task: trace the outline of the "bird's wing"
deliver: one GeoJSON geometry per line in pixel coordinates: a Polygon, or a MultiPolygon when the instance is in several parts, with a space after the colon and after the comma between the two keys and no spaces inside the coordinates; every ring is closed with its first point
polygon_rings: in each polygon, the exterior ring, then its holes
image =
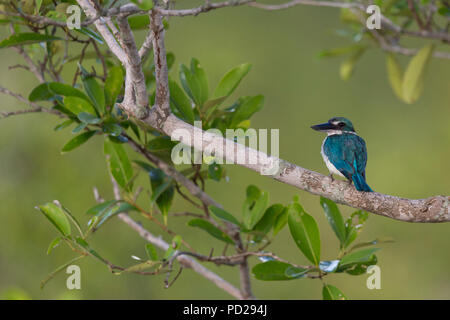
{"type": "Polygon", "coordinates": [[[353,162],[350,158],[351,154],[347,150],[348,148],[345,137],[343,140],[343,135],[332,135],[328,136],[323,146],[324,152],[330,162],[334,165],[337,170],[343,174],[346,178],[350,180],[355,171],[352,165],[353,162]]]}
{"type": "Polygon", "coordinates": [[[358,136],[353,134],[343,134],[339,135],[332,135],[327,138],[324,145],[324,153],[328,156],[329,160],[344,176],[350,180],[353,174],[357,172],[364,177],[365,175],[365,168],[367,160],[367,155],[366,146],[364,140],[358,136]]]}
{"type": "Polygon", "coordinates": [[[353,156],[352,160],[354,161],[354,166],[359,174],[361,174],[365,179],[365,169],[367,161],[367,151],[365,141],[360,137],[356,135],[352,135],[352,139],[353,141],[352,145],[354,150],[353,151],[353,156]]]}

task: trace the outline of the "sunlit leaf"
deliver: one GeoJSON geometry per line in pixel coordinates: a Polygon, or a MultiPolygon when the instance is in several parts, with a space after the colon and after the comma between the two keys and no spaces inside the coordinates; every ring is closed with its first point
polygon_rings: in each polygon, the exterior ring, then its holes
{"type": "Polygon", "coordinates": [[[399,98],[403,100],[403,90],[402,86],[403,72],[401,67],[394,55],[391,53],[389,53],[386,58],[386,62],[389,82],[394,92],[397,96],[399,98]]]}
{"type": "Polygon", "coordinates": [[[39,209],[47,218],[58,230],[63,236],[69,236],[71,233],[71,229],[69,221],[66,216],[62,209],[53,203],[47,203],[38,207],[39,209]]]}
{"type": "Polygon", "coordinates": [[[420,96],[423,86],[423,80],[426,69],[429,61],[432,55],[434,48],[434,44],[428,44],[418,51],[418,53],[412,58],[407,67],[404,74],[402,87],[403,91],[402,95],[404,100],[408,103],[412,103],[416,101],[420,96]]]}
{"type": "Polygon", "coordinates": [[[149,259],[153,261],[157,261],[158,260],[158,256],[156,248],[150,243],[147,243],[145,247],[146,251],[147,254],[149,259]]]}
{"type": "Polygon", "coordinates": [[[76,115],[77,115],[82,112],[84,112],[89,113],[93,115],[97,115],[95,109],[92,104],[84,99],[78,97],[72,96],[68,96],[64,98],[64,106],[69,110],[76,115]]]}

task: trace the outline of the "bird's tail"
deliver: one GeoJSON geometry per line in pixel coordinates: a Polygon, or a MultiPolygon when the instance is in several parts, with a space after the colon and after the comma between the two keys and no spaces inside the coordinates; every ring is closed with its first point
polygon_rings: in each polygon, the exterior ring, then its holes
{"type": "Polygon", "coordinates": [[[365,180],[363,176],[357,173],[352,176],[352,178],[353,182],[356,189],[356,190],[360,191],[369,192],[373,192],[373,191],[368,185],[365,180]]]}

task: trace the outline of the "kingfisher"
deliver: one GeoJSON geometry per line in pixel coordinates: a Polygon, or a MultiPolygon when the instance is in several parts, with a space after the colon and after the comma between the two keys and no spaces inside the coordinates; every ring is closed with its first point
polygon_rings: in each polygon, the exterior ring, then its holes
{"type": "Polygon", "coordinates": [[[355,186],[356,190],[366,192],[373,192],[366,182],[365,173],[365,169],[367,161],[367,151],[365,141],[357,135],[351,121],[343,117],[333,117],[325,123],[311,126],[312,129],[327,133],[327,137],[323,141],[321,149],[321,154],[326,165],[330,173],[330,178],[334,181],[333,174],[344,177],[355,186]]]}

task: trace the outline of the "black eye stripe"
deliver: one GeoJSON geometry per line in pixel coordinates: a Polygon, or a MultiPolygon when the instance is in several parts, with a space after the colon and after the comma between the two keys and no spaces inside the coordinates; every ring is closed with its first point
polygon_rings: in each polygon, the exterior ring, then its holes
{"type": "Polygon", "coordinates": [[[341,122],[338,124],[340,127],[344,127],[345,125],[345,123],[341,122]]]}

